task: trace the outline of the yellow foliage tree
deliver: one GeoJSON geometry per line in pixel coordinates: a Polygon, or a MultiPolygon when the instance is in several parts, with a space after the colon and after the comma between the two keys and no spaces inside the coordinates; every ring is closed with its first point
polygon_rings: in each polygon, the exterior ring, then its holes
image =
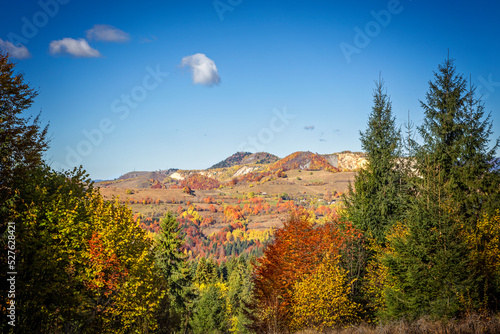
{"type": "Polygon", "coordinates": [[[352,282],[347,282],[347,271],[341,268],[339,264],[339,256],[335,257],[325,256],[318,268],[311,274],[304,277],[293,286],[293,313],[292,328],[298,330],[304,328],[313,328],[321,331],[327,328],[342,327],[358,322],[359,320],[360,305],[350,300],[351,286],[352,282]]]}
{"type": "Polygon", "coordinates": [[[64,174],[41,168],[34,171],[27,182],[24,202],[13,207],[11,211],[17,234],[16,243],[19,247],[18,275],[16,282],[20,292],[16,294],[16,311],[19,310],[20,328],[27,333],[56,333],[78,328],[79,333],[143,333],[157,329],[155,314],[164,295],[158,273],[151,250],[152,245],[145,232],[133,219],[131,209],[121,204],[119,200],[107,201],[87,182],[82,181],[84,176],[81,170],[64,174]]]}
{"type": "Polygon", "coordinates": [[[389,291],[397,291],[397,285],[394,277],[389,274],[389,270],[384,261],[386,257],[393,255],[396,250],[391,246],[394,240],[404,240],[408,233],[407,227],[400,223],[396,223],[388,232],[387,237],[388,243],[384,246],[380,245],[374,238],[369,239],[368,248],[373,255],[370,261],[368,261],[366,268],[366,274],[364,278],[364,282],[361,288],[364,294],[368,297],[369,301],[365,308],[370,310],[376,315],[382,313],[386,310],[386,296],[389,291]]]}
{"type": "Polygon", "coordinates": [[[478,223],[475,230],[466,235],[466,239],[471,249],[471,259],[476,263],[480,263],[483,272],[492,273],[499,273],[500,267],[500,212],[498,209],[495,215],[491,216],[485,215],[478,223]]]}
{"type": "Polygon", "coordinates": [[[484,295],[479,297],[480,303],[474,302],[474,296],[459,296],[462,303],[467,312],[480,311],[486,311],[491,305],[487,304],[495,302],[488,297],[500,294],[500,212],[498,209],[495,214],[491,216],[485,214],[473,229],[466,226],[463,227],[465,241],[469,248],[469,254],[470,268],[477,273],[480,273],[482,289],[484,295]]]}
{"type": "Polygon", "coordinates": [[[91,199],[89,209],[91,213],[90,222],[95,235],[99,235],[97,252],[90,247],[83,254],[85,266],[85,271],[82,278],[87,284],[89,296],[94,299],[92,311],[93,316],[92,325],[98,327],[100,332],[127,332],[152,330],[156,327],[154,315],[166,293],[160,289],[160,278],[151,251],[151,242],[147,239],[145,231],[140,228],[138,224],[133,222],[131,209],[122,205],[117,201],[105,201],[99,193],[93,192],[91,199]],[[96,262],[92,252],[98,255],[100,261],[96,262]],[[109,273],[104,271],[107,267],[116,271],[109,273]],[[102,288],[103,282],[107,285],[104,294],[102,288]]]}
{"type": "Polygon", "coordinates": [[[185,218],[186,217],[189,215],[193,217],[193,221],[194,220],[199,223],[204,219],[194,207],[193,205],[190,205],[187,211],[185,211],[180,215],[185,218]]]}

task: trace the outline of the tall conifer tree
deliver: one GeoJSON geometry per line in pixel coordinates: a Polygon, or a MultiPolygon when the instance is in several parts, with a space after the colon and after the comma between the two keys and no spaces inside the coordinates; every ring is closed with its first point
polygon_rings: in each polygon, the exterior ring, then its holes
{"type": "Polygon", "coordinates": [[[187,324],[188,311],[192,305],[190,305],[194,295],[190,287],[191,279],[186,260],[186,256],[181,249],[184,244],[184,239],[181,234],[181,228],[175,217],[169,211],[160,222],[160,231],[157,235],[155,241],[155,255],[157,263],[165,280],[168,298],[164,300],[171,304],[169,305],[162,305],[162,309],[157,317],[162,330],[167,331],[184,329],[187,324]]]}
{"type": "Polygon", "coordinates": [[[484,107],[462,75],[457,73],[452,59],[447,59],[440,67],[433,80],[429,82],[429,88],[425,102],[420,101],[425,114],[423,125],[417,128],[423,143],[413,142],[415,176],[412,183],[416,194],[407,215],[404,232],[391,239],[391,247],[394,251],[385,258],[390,273],[397,282],[396,288],[388,291],[387,296],[388,313],[392,316],[416,316],[427,314],[439,317],[456,316],[463,309],[463,296],[480,296],[479,273],[471,273],[467,246],[462,237],[465,229],[473,229],[481,216],[497,207],[499,190],[498,173],[491,168],[498,140],[492,148],[488,148],[491,125],[489,116],[484,120],[484,107]]]}
{"type": "Polygon", "coordinates": [[[380,243],[383,243],[387,229],[395,223],[401,215],[403,210],[403,176],[401,168],[401,141],[400,132],[395,125],[395,118],[392,113],[392,104],[385,91],[384,83],[380,78],[373,93],[373,105],[366,131],[360,133],[362,148],[367,156],[367,165],[359,171],[355,178],[354,187],[350,186],[344,200],[346,208],[346,219],[352,221],[355,226],[366,232],[380,243]]]}

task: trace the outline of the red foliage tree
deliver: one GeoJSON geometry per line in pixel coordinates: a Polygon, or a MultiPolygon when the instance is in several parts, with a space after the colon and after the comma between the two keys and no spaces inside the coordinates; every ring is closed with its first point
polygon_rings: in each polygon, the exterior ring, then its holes
{"type": "Polygon", "coordinates": [[[102,298],[107,298],[116,291],[119,281],[128,275],[127,269],[122,266],[116,254],[110,249],[108,249],[104,246],[100,236],[97,232],[94,232],[89,242],[89,248],[90,252],[89,260],[92,271],[91,279],[85,282],[85,284],[89,289],[97,291],[99,296],[102,298]]]}

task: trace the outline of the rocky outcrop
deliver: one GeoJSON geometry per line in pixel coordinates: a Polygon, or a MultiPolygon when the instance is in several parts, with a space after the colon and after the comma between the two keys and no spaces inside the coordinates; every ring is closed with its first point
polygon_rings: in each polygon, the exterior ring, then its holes
{"type": "Polygon", "coordinates": [[[323,155],[324,158],[333,166],[340,169],[342,171],[353,171],[362,168],[367,162],[365,153],[359,152],[342,151],[344,152],[323,155]]]}

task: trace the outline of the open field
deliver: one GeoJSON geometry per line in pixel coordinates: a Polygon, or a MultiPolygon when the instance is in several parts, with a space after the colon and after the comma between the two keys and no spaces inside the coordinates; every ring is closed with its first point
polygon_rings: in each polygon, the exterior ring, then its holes
{"type": "MultiPolygon", "coordinates": [[[[263,183],[258,183],[238,184],[234,186],[213,190],[196,190],[194,196],[183,193],[181,189],[149,189],[127,188],[107,186],[108,187],[100,187],[100,193],[108,199],[115,197],[119,197],[123,199],[131,198],[137,201],[148,197],[156,200],[158,199],[165,202],[173,199],[177,202],[182,201],[200,202],[204,197],[211,196],[219,197],[222,196],[234,196],[251,192],[258,194],[266,193],[271,196],[284,193],[291,195],[299,195],[304,194],[308,196],[316,196],[335,191],[342,193],[346,191],[348,186],[349,182],[354,180],[355,172],[347,172],[333,173],[325,171],[306,171],[292,170],[287,172],[288,177],[283,179],[278,179],[263,183]]],[[[97,187],[101,186],[98,182],[97,187]]]]}

